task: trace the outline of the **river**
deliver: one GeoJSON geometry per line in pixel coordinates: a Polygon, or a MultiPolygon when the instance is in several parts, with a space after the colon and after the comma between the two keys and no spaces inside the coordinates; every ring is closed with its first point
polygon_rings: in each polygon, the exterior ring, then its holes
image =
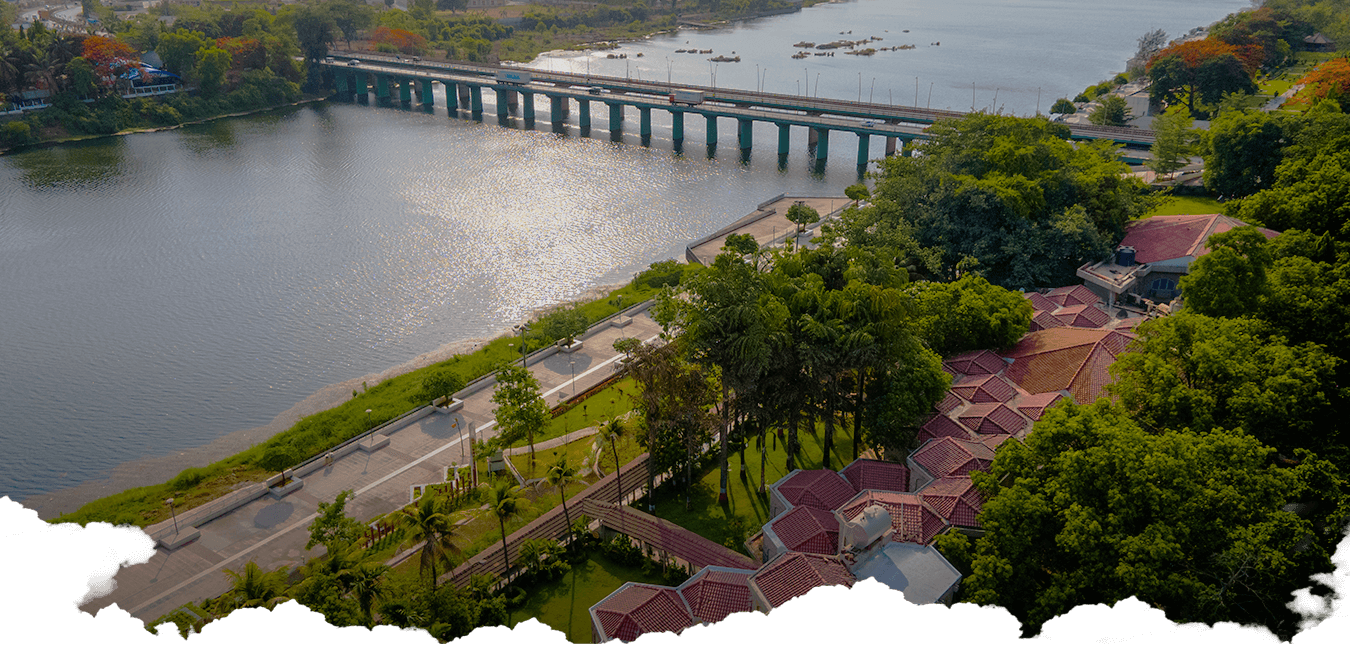
{"type": "MultiPolygon", "coordinates": [[[[174,455],[244,429],[261,427],[323,387],[384,370],[457,341],[494,334],[536,309],[630,277],[655,260],[681,256],[684,243],[722,227],[778,193],[837,195],[858,177],[847,141],[822,173],[813,172],[799,132],[786,165],[769,151],[742,162],[729,144],[709,158],[702,149],[672,152],[667,117],[657,112],[650,148],[629,134],[613,142],[603,130],[584,138],[571,127],[564,133],[446,116],[443,101],[433,113],[360,105],[316,105],[168,131],[58,146],[0,157],[0,449],[0,493],[21,499],[107,477],[122,463],[174,455]]],[[[965,109],[971,81],[1012,113],[1034,112],[1034,83],[1042,88],[1042,106],[1119,70],[1139,34],[1156,26],[1177,33],[1212,21],[1245,4],[1230,0],[1120,2],[865,0],[625,45],[615,52],[646,55],[615,61],[595,53],[543,57],[537,67],[606,73],[662,77],[677,45],[742,55],[742,63],[715,66],[716,84],[753,88],[757,60],[769,91],[794,92],[801,78],[820,73],[820,95],[856,99],[859,72],[866,100],[874,75],[896,102],[913,101],[913,77],[933,81],[933,107],[965,109]],[[813,57],[797,79],[790,44],[799,40],[827,41],[851,29],[854,37],[882,35],[884,44],[917,43],[918,49],[867,56],[813,57]]],[[[132,480],[165,481],[194,458],[186,455],[137,467],[132,480]]],[[[671,61],[671,78],[706,83],[705,55],[671,61]]],[[[687,128],[687,142],[702,142],[700,119],[687,128]]],[[[771,125],[755,140],[771,142],[771,125]]]]}

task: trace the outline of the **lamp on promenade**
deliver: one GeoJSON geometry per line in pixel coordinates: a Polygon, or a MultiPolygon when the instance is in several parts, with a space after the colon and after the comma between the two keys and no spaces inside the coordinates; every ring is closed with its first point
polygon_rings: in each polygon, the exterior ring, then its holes
{"type": "Polygon", "coordinates": [[[573,392],[571,396],[575,397],[576,393],[575,382],[575,359],[569,359],[569,366],[571,370],[571,376],[572,390],[573,392]]]}
{"type": "Polygon", "coordinates": [[[522,324],[513,326],[513,330],[519,331],[521,338],[522,367],[527,367],[526,349],[525,342],[525,333],[528,329],[528,325],[523,323],[522,324]]]}
{"type": "Polygon", "coordinates": [[[174,498],[168,498],[165,502],[171,509],[171,516],[173,523],[175,531],[175,537],[179,536],[179,531],[176,522],[176,513],[174,509],[174,498]]]}
{"type": "Polygon", "coordinates": [[[371,427],[371,419],[372,409],[365,409],[366,416],[368,433],[368,444],[373,438],[373,430],[371,427]]]}

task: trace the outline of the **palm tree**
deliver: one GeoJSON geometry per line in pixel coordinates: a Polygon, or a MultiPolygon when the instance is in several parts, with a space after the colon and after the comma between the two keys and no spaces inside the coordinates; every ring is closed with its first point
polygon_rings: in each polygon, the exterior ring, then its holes
{"type": "Polygon", "coordinates": [[[562,456],[552,465],[548,468],[545,479],[551,484],[557,487],[563,507],[569,535],[571,534],[572,526],[568,509],[564,488],[566,484],[574,481],[577,474],[576,468],[569,466],[566,457],[562,456]]]}
{"type": "Polygon", "coordinates": [[[287,568],[283,567],[271,572],[264,571],[253,561],[249,561],[241,574],[225,568],[224,573],[230,577],[232,583],[222,602],[227,603],[230,609],[245,607],[271,607],[284,598],[284,594],[287,584],[287,568]]]}
{"type": "Polygon", "coordinates": [[[521,497],[517,496],[515,487],[505,483],[495,484],[493,490],[489,495],[489,506],[499,519],[502,536],[502,550],[506,566],[503,576],[508,575],[510,571],[509,556],[507,552],[507,542],[505,526],[505,521],[516,514],[519,510],[521,497]]]}
{"type": "Polygon", "coordinates": [[[372,610],[375,599],[382,596],[384,589],[382,577],[389,567],[385,565],[376,563],[366,563],[355,568],[351,573],[351,591],[356,598],[369,626],[374,624],[372,610]]]}
{"type": "Polygon", "coordinates": [[[617,450],[617,441],[626,435],[627,431],[627,427],[623,420],[616,417],[601,425],[599,432],[602,437],[610,442],[615,460],[616,466],[616,481],[618,488],[619,502],[622,506],[623,490],[619,456],[617,450]]]}
{"type": "Polygon", "coordinates": [[[447,569],[453,568],[448,551],[459,552],[458,548],[451,540],[456,530],[456,524],[451,520],[447,502],[433,497],[430,492],[425,492],[420,500],[415,504],[411,504],[400,511],[400,524],[405,536],[423,544],[420,560],[419,572],[423,575],[429,575],[430,587],[434,592],[437,576],[436,567],[441,560],[447,565],[447,569]]]}

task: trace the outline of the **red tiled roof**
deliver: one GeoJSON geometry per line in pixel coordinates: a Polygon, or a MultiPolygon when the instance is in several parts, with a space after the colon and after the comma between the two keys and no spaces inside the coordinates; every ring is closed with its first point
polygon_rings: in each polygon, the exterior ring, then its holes
{"type": "MultiPolygon", "coordinates": [[[[1051,310],[1041,310],[1034,312],[1029,325],[1029,331],[1033,332],[1054,327],[1064,326],[1065,322],[1051,313],[1051,310]]],[[[1058,306],[1052,304],[1052,308],[1057,308],[1058,306]]]]}
{"type": "Polygon", "coordinates": [[[1046,409],[1060,401],[1062,399],[1062,395],[1058,393],[1038,393],[1038,394],[1027,396],[1017,402],[1016,408],[1021,414],[1034,421],[1039,420],[1046,409]]]}
{"type": "Polygon", "coordinates": [[[916,543],[926,545],[931,543],[933,538],[946,528],[947,524],[935,510],[924,503],[923,499],[917,494],[885,491],[868,491],[859,495],[839,510],[840,514],[848,521],[856,517],[866,508],[872,505],[880,505],[890,513],[893,531],[891,541],[916,543]]]}
{"type": "Polygon", "coordinates": [[[1117,323],[1114,328],[1117,331],[1132,331],[1145,320],[1145,318],[1137,316],[1120,319],[1117,323]]]}
{"type": "Polygon", "coordinates": [[[1052,311],[1060,305],[1052,301],[1043,294],[1036,292],[1028,292],[1023,295],[1032,302],[1034,311],[1052,311]]]}
{"type": "Polygon", "coordinates": [[[631,642],[641,634],[650,632],[681,631],[693,624],[692,618],[685,604],[674,588],[630,583],[595,605],[595,614],[608,637],[621,639],[626,642],[631,642]]]}
{"type": "Polygon", "coordinates": [[[585,513],[610,528],[634,539],[649,543],[684,561],[696,566],[717,566],[746,569],[754,569],[760,565],[757,561],[666,520],[630,507],[594,500],[587,500],[582,502],[585,513]]]}
{"type": "Polygon", "coordinates": [[[848,482],[837,472],[825,469],[819,470],[802,470],[786,478],[775,487],[791,506],[804,505],[832,511],[856,493],[848,482]]]}
{"type": "Polygon", "coordinates": [[[972,375],[980,375],[995,374],[1007,367],[1008,363],[991,350],[976,350],[951,357],[945,360],[947,366],[961,374],[972,375]]]}
{"type": "Polygon", "coordinates": [[[1003,375],[1031,394],[1069,390],[1077,403],[1086,404],[1093,402],[1102,394],[1102,387],[1111,382],[1107,368],[1117,355],[1124,351],[1130,339],[1120,333],[1108,330],[1061,327],[1028,333],[1012,348],[1002,353],[1014,361],[1003,375]]]}
{"type": "Polygon", "coordinates": [[[1094,305],[1101,299],[1090,289],[1081,284],[1052,289],[1045,294],[1049,300],[1059,306],[1094,305]]]}
{"type": "Polygon", "coordinates": [[[984,500],[968,476],[939,478],[920,491],[919,495],[927,505],[954,525],[966,527],[978,527],[977,516],[982,507],[984,500]]]}
{"type": "Polygon", "coordinates": [[[972,436],[969,431],[948,416],[939,414],[935,416],[921,426],[916,439],[921,443],[935,438],[950,437],[968,439],[972,436]]]}
{"type": "Polygon", "coordinates": [[[954,409],[963,405],[961,398],[949,390],[945,393],[943,398],[934,408],[940,413],[948,413],[954,409]]]}
{"type": "MultiPolygon", "coordinates": [[[[1206,242],[1211,235],[1227,231],[1247,224],[1223,215],[1210,214],[1206,215],[1178,215],[1156,216],[1126,224],[1126,234],[1119,245],[1135,247],[1135,262],[1143,264],[1159,262],[1188,256],[1199,257],[1209,252],[1206,242]]],[[[1259,229],[1268,239],[1279,235],[1276,231],[1259,229]]]]}
{"type": "Polygon", "coordinates": [[[975,470],[987,470],[994,459],[994,449],[980,441],[970,441],[953,438],[939,438],[927,442],[912,454],[912,458],[935,478],[939,478],[956,475],[964,475],[975,470]]]}
{"type": "Polygon", "coordinates": [[[839,525],[832,512],[808,506],[795,506],[775,519],[769,526],[788,551],[816,553],[830,555],[838,554],[839,525]]]}
{"type": "Polygon", "coordinates": [[[721,621],[730,613],[748,611],[753,611],[753,602],[749,587],[750,573],[726,570],[719,567],[708,567],[678,588],[679,593],[683,596],[693,615],[703,623],[713,623],[721,621]]]}
{"type": "Polygon", "coordinates": [[[1093,305],[1077,305],[1062,308],[1054,313],[1055,318],[1061,320],[1065,325],[1084,328],[1095,328],[1104,326],[1111,320],[1110,315],[1093,305]]]}
{"type": "Polygon", "coordinates": [[[817,586],[832,585],[843,585],[852,586],[855,580],[842,561],[831,557],[798,553],[787,553],[761,568],[750,580],[759,589],[771,607],[778,607],[790,599],[804,594],[817,586]]]}
{"type": "Polygon", "coordinates": [[[998,403],[974,404],[959,416],[960,423],[978,433],[987,435],[994,434],[1015,434],[1021,431],[1027,424],[1026,420],[1004,404],[998,403]]]}
{"type": "Polygon", "coordinates": [[[951,391],[966,400],[977,404],[1003,402],[1013,398],[1017,393],[1015,388],[996,375],[973,375],[965,377],[951,387],[951,391]]]}
{"type": "Polygon", "coordinates": [[[866,490],[875,490],[906,491],[908,487],[908,467],[903,464],[870,459],[857,459],[841,471],[857,493],[866,490]]]}

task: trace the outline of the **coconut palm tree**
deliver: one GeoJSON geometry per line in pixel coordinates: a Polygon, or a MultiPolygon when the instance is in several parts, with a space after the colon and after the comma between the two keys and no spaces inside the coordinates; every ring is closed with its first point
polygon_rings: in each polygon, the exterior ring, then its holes
{"type": "Polygon", "coordinates": [[[493,486],[493,490],[489,495],[488,503],[491,509],[498,518],[501,527],[503,555],[506,567],[503,575],[508,575],[510,571],[509,557],[506,546],[507,542],[505,526],[505,521],[516,514],[520,508],[521,497],[517,496],[517,488],[506,483],[499,483],[493,486]]]}
{"type": "Polygon", "coordinates": [[[428,490],[417,503],[411,504],[400,511],[399,524],[405,537],[423,545],[420,556],[419,573],[424,576],[429,576],[429,586],[434,592],[438,575],[437,566],[441,563],[447,564],[447,571],[452,567],[449,552],[459,553],[459,548],[451,541],[456,531],[456,524],[452,521],[447,501],[435,498],[428,490]]]}
{"type": "Polygon", "coordinates": [[[271,607],[285,598],[284,593],[287,586],[288,567],[283,567],[271,572],[264,571],[253,561],[249,561],[242,572],[236,572],[225,568],[224,572],[231,580],[231,586],[221,601],[231,610],[244,607],[271,607]]]}
{"type": "Polygon", "coordinates": [[[374,624],[372,610],[374,601],[383,595],[384,587],[382,576],[390,568],[385,565],[371,562],[360,565],[351,571],[351,586],[352,594],[356,597],[359,606],[366,619],[368,627],[374,624]]]}
{"type": "Polygon", "coordinates": [[[601,425],[599,431],[600,435],[606,440],[610,441],[616,465],[616,481],[618,489],[619,500],[621,506],[624,493],[623,489],[619,455],[617,451],[617,441],[622,438],[627,434],[627,427],[624,421],[616,417],[601,425]]]}
{"type": "Polygon", "coordinates": [[[576,480],[577,470],[569,465],[565,456],[561,456],[553,465],[548,468],[545,478],[552,485],[557,487],[563,507],[567,526],[567,531],[571,534],[572,526],[564,489],[565,485],[576,480]]]}

